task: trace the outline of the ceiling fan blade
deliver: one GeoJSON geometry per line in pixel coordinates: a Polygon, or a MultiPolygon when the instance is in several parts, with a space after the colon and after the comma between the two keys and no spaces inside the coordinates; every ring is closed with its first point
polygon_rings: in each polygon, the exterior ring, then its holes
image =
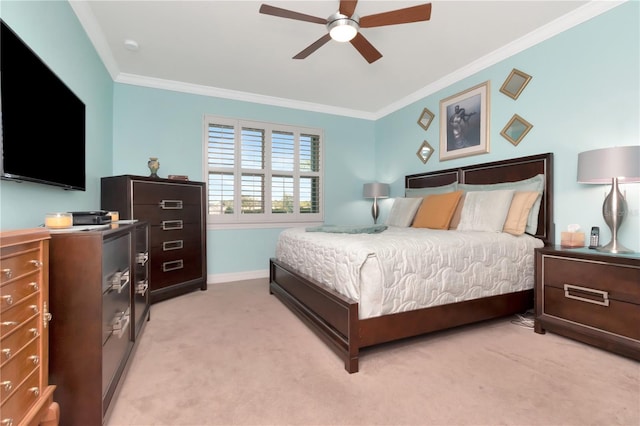
{"type": "Polygon", "coordinates": [[[293,59],[303,59],[307,57],[325,44],[330,40],[331,40],[331,36],[327,33],[319,39],[303,50],[293,57],[293,59]]]}
{"type": "Polygon", "coordinates": [[[361,33],[357,33],[355,37],[350,41],[351,43],[370,64],[376,61],[382,57],[382,54],[364,37],[361,33]]]}
{"type": "Polygon", "coordinates": [[[359,22],[360,28],[367,28],[399,24],[423,21],[426,21],[430,19],[432,4],[427,2],[427,4],[415,6],[367,16],[360,18],[359,22]]]}
{"type": "Polygon", "coordinates": [[[348,17],[351,17],[354,13],[356,8],[357,2],[357,0],[341,0],[340,3],[339,9],[339,13],[340,13],[348,17]]]}
{"type": "Polygon", "coordinates": [[[285,18],[309,22],[316,23],[324,25],[328,22],[326,19],[316,17],[273,6],[262,4],[258,12],[265,14],[285,18]]]}

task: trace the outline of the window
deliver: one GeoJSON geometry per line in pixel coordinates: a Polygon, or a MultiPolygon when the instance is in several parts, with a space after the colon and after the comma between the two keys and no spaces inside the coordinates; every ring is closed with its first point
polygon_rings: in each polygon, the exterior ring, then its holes
{"type": "Polygon", "coordinates": [[[246,121],[210,116],[205,116],[205,152],[208,189],[208,222],[216,224],[269,224],[319,222],[323,221],[322,195],[322,130],[302,128],[284,125],[246,121]]]}

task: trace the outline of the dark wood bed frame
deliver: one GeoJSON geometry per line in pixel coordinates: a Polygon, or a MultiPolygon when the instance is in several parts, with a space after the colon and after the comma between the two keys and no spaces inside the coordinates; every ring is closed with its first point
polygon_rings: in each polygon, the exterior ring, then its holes
{"type": "MultiPolygon", "coordinates": [[[[346,370],[351,374],[359,370],[359,350],[366,347],[463,325],[525,312],[533,306],[533,289],[512,293],[366,319],[358,319],[358,303],[328,288],[308,276],[299,273],[287,264],[272,258],[270,262],[270,282],[269,291],[302,320],[331,348],[343,359],[346,370]]],[[[536,236],[544,241],[545,245],[552,245],[554,237],[553,212],[553,154],[548,153],[537,155],[405,176],[405,188],[418,188],[438,186],[454,182],[474,184],[482,184],[517,181],[541,174],[545,175],[545,187],[542,199],[536,236]]]]}

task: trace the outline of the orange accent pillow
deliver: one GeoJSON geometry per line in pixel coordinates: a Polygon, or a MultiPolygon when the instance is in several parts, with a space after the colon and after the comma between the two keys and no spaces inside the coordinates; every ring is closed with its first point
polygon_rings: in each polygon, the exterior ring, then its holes
{"type": "Polygon", "coordinates": [[[456,191],[442,194],[433,194],[425,197],[414,219],[412,227],[419,228],[442,229],[448,229],[452,217],[462,195],[464,191],[456,191]]]}
{"type": "Polygon", "coordinates": [[[514,194],[508,214],[502,231],[516,236],[524,234],[526,227],[529,213],[533,205],[541,195],[541,192],[529,191],[519,191],[514,194]]]}
{"type": "Polygon", "coordinates": [[[461,213],[464,205],[465,195],[464,190],[463,193],[457,206],[455,210],[449,225],[449,230],[453,230],[457,229],[458,226],[461,218],[461,213]]]}

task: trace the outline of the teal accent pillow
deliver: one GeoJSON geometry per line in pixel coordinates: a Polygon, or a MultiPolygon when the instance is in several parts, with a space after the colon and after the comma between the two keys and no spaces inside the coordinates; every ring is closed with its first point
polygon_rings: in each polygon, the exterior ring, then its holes
{"type": "Polygon", "coordinates": [[[436,194],[440,194],[444,193],[453,192],[459,189],[457,181],[453,183],[441,186],[434,187],[418,188],[405,188],[405,197],[425,197],[429,195],[436,194]]]}
{"type": "Polygon", "coordinates": [[[495,190],[493,191],[472,191],[466,194],[464,203],[461,214],[460,222],[456,230],[462,231],[466,230],[475,231],[502,232],[510,207],[515,191],[513,190],[495,190]]]}
{"type": "Polygon", "coordinates": [[[306,230],[308,232],[317,232],[338,233],[357,234],[364,233],[368,234],[379,233],[387,229],[389,226],[384,225],[360,226],[362,225],[324,225],[320,226],[312,227],[307,227],[306,230]]]}
{"type": "MultiPolygon", "coordinates": [[[[534,177],[518,181],[492,184],[458,184],[458,188],[466,192],[479,191],[508,190],[521,191],[534,191],[542,194],[544,192],[545,178],[544,174],[539,174],[534,177]]],[[[527,221],[526,232],[533,235],[537,232],[538,218],[542,197],[538,197],[531,209],[527,221]]]]}

